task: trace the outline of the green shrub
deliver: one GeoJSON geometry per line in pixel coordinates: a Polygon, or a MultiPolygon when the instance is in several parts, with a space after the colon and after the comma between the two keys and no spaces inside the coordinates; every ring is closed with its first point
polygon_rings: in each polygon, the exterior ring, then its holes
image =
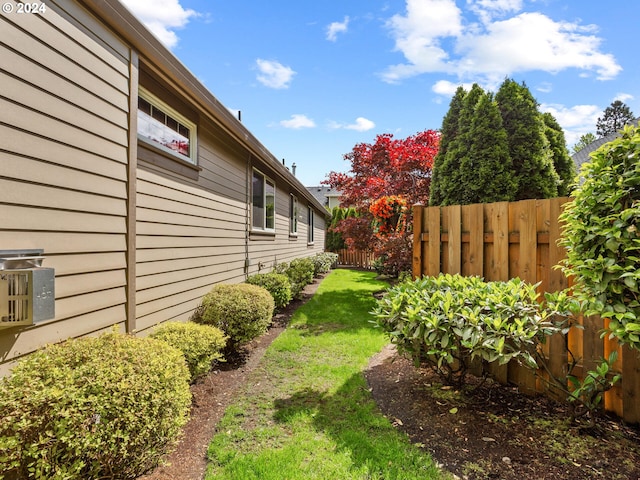
{"type": "Polygon", "coordinates": [[[640,161],[640,127],[627,127],[623,131],[622,137],[604,145],[591,155],[591,160],[582,167],[584,182],[573,191],[573,201],[568,203],[560,218],[565,224],[561,244],[567,248],[567,256],[563,264],[565,273],[575,279],[575,296],[587,304],[587,314],[597,314],[610,319],[608,330],[612,336],[634,348],[640,349],[640,225],[640,161]]]}
{"type": "Polygon", "coordinates": [[[504,364],[514,359],[532,368],[537,368],[536,353],[543,336],[558,330],[549,320],[550,314],[538,303],[535,287],[515,278],[507,282],[484,282],[480,277],[465,277],[458,275],[441,274],[437,277],[427,277],[402,283],[390,288],[385,296],[378,300],[374,313],[375,323],[385,331],[401,352],[409,354],[416,363],[429,366],[449,384],[462,384],[471,361],[476,357],[488,362],[504,364]]]}
{"type": "Polygon", "coordinates": [[[181,351],[186,359],[192,382],[198,377],[209,372],[214,362],[219,361],[225,361],[222,352],[225,346],[227,338],[221,330],[212,326],[199,324],[192,322],[179,322],[171,321],[160,325],[151,333],[151,337],[165,342],[181,351]]]}
{"type": "Polygon", "coordinates": [[[178,439],[182,426],[186,423],[190,406],[189,373],[182,354],[176,349],[159,340],[138,338],[114,332],[99,337],[71,340],[33,353],[18,363],[9,377],[3,379],[0,385],[0,470],[0,478],[71,479],[133,479],[153,469],[178,439]]]}
{"type": "Polygon", "coordinates": [[[291,283],[291,289],[293,298],[299,298],[301,293],[305,286],[313,282],[314,272],[315,267],[313,261],[308,257],[306,258],[300,258],[292,260],[290,263],[281,263],[276,266],[276,272],[284,274],[288,277],[291,283]]]}
{"type": "Polygon", "coordinates": [[[247,283],[265,288],[272,296],[274,300],[276,308],[282,308],[289,304],[292,299],[291,284],[290,280],[286,275],[273,272],[269,273],[261,274],[255,274],[248,277],[246,281],[247,283]]]}
{"type": "Polygon", "coordinates": [[[330,252],[323,252],[315,255],[310,258],[313,263],[314,267],[314,276],[318,276],[325,273],[328,273],[336,262],[338,261],[338,254],[330,252]]]}
{"type": "Polygon", "coordinates": [[[254,285],[244,283],[242,284],[219,284],[213,287],[211,291],[203,297],[202,322],[220,328],[228,337],[229,346],[232,350],[244,344],[265,333],[272,320],[275,305],[272,295],[264,288],[254,285]]]}

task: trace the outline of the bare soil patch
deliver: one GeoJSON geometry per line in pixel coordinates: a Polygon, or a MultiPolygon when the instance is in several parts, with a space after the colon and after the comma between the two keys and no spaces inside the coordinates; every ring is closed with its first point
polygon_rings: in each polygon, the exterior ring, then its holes
{"type": "Polygon", "coordinates": [[[628,426],[611,417],[600,417],[595,429],[585,430],[569,424],[567,405],[540,396],[532,398],[521,393],[514,387],[503,386],[489,380],[478,386],[480,380],[469,376],[467,382],[478,389],[469,396],[441,386],[439,378],[427,369],[418,369],[407,359],[397,355],[394,348],[390,346],[373,358],[365,374],[374,398],[382,411],[396,427],[407,433],[413,442],[426,450],[447,470],[464,479],[537,480],[640,479],[640,432],[637,427],[628,426]]]}

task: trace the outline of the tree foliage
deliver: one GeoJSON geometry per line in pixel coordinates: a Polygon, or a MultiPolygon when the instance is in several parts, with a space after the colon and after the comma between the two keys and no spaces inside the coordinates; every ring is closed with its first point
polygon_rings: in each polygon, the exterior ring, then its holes
{"type": "Polygon", "coordinates": [[[563,130],[555,118],[551,113],[546,112],[541,115],[545,126],[545,135],[548,141],[552,157],[553,166],[559,178],[559,182],[557,188],[558,192],[558,196],[568,196],[573,182],[577,173],[575,165],[568,151],[563,130]]]}
{"type": "Polygon", "coordinates": [[[629,107],[623,102],[619,100],[615,100],[610,106],[605,109],[602,116],[597,119],[597,135],[603,137],[609,134],[618,132],[626,125],[632,122],[635,118],[629,107]]]}
{"type": "MultiPolygon", "coordinates": [[[[344,158],[351,166],[349,173],[331,172],[324,183],[341,192],[341,207],[351,207],[357,212],[354,216],[342,219],[332,230],[341,233],[348,247],[359,249],[372,249],[377,256],[386,259],[387,272],[394,273],[408,269],[411,264],[411,232],[401,229],[389,233],[383,232],[374,232],[374,215],[370,210],[372,203],[384,197],[401,196],[409,207],[416,203],[424,203],[428,202],[433,162],[437,153],[440,135],[436,131],[428,130],[403,139],[396,139],[390,134],[382,134],[377,136],[373,144],[362,143],[355,146],[344,158]]],[[[411,209],[407,210],[404,225],[411,225],[411,209]]]]}
{"type": "Polygon", "coordinates": [[[519,84],[511,79],[506,79],[500,87],[496,95],[496,100],[500,109],[509,144],[509,151],[513,165],[513,169],[518,185],[514,200],[519,200],[535,198],[551,198],[557,196],[558,175],[555,171],[547,139],[545,135],[545,126],[536,101],[525,84],[519,84]]]}
{"type": "Polygon", "coordinates": [[[574,154],[578,152],[590,144],[594,142],[597,138],[593,133],[589,132],[589,133],[582,135],[572,149],[572,153],[574,154]]]}
{"type": "Polygon", "coordinates": [[[441,146],[435,161],[430,205],[441,205],[481,203],[505,200],[510,201],[531,198],[547,198],[566,194],[575,174],[575,170],[565,144],[564,133],[554,117],[549,113],[542,114],[535,99],[525,85],[506,78],[495,96],[486,92],[475,83],[468,92],[459,87],[451,101],[448,111],[443,120],[441,146]]]}

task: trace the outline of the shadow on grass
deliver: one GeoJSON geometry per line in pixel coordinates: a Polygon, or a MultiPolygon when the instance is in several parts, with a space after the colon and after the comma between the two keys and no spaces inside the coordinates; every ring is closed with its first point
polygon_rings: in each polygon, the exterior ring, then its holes
{"type": "Polygon", "coordinates": [[[275,403],[276,412],[274,416],[275,421],[283,424],[292,423],[301,415],[312,416],[314,427],[332,438],[341,453],[347,453],[356,468],[365,468],[369,474],[368,478],[393,479],[435,479],[442,478],[429,456],[411,445],[407,437],[397,431],[379,411],[369,392],[363,375],[359,373],[351,376],[334,395],[312,389],[304,389],[287,398],[277,399],[275,403]]]}

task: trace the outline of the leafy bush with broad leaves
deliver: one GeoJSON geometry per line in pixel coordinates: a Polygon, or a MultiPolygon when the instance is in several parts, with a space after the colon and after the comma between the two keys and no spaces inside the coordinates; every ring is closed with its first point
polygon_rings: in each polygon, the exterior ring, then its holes
{"type": "Polygon", "coordinates": [[[265,288],[273,297],[275,304],[275,308],[282,308],[289,304],[292,299],[291,282],[287,276],[279,273],[271,272],[272,273],[256,274],[252,275],[247,278],[246,282],[250,284],[259,286],[265,288]]]}
{"type": "Polygon", "coordinates": [[[275,304],[272,296],[266,289],[256,285],[243,283],[239,284],[217,284],[203,297],[201,317],[199,321],[205,324],[212,325],[222,330],[228,337],[228,346],[232,351],[265,333],[272,320],[275,304]]]}
{"type": "Polygon", "coordinates": [[[275,271],[278,273],[284,274],[290,279],[293,298],[299,298],[301,293],[305,286],[310,284],[313,282],[315,266],[310,257],[295,259],[288,263],[281,263],[275,266],[275,271]]]}
{"type": "Polygon", "coordinates": [[[187,422],[191,401],[188,370],[181,352],[162,341],[120,334],[115,331],[98,337],[70,340],[33,353],[18,363],[10,376],[0,381],[0,479],[133,479],[155,468],[167,452],[177,441],[183,425],[187,422]]]}
{"type": "Polygon", "coordinates": [[[610,319],[608,328],[610,335],[636,349],[640,348],[640,128],[628,126],[623,130],[622,137],[604,145],[591,155],[591,161],[583,165],[581,173],[585,181],[573,191],[573,201],[569,202],[560,218],[565,223],[561,243],[567,250],[567,256],[563,264],[564,273],[575,278],[574,295],[588,305],[586,314],[597,314],[610,319]]]}
{"type": "Polygon", "coordinates": [[[330,252],[323,252],[315,255],[311,257],[311,261],[313,262],[314,266],[314,276],[318,276],[325,273],[328,273],[336,262],[338,261],[338,254],[330,252]]]}
{"type": "Polygon", "coordinates": [[[548,374],[539,378],[565,394],[572,407],[572,419],[589,414],[592,427],[604,394],[620,379],[620,375],[610,375],[615,355],[601,361],[594,370],[586,372],[582,378],[573,375],[579,361],[572,353],[565,377],[557,378],[550,369],[542,347],[549,336],[557,333],[565,334],[572,328],[578,327],[573,316],[582,309],[580,302],[563,291],[545,295],[544,302],[539,302],[535,285],[528,284],[516,278],[506,282],[484,282],[481,278],[442,274],[437,277],[426,277],[412,281],[406,281],[388,289],[387,294],[379,300],[373,312],[375,324],[383,329],[401,352],[409,355],[417,365],[426,365],[435,371],[445,383],[462,386],[471,362],[476,358],[488,363],[504,364],[514,360],[535,371],[542,369],[548,374]]]}
{"type": "Polygon", "coordinates": [[[212,326],[199,324],[192,322],[184,322],[170,321],[157,326],[149,337],[161,340],[183,352],[190,373],[192,382],[200,376],[209,372],[215,362],[224,361],[223,351],[227,341],[225,334],[218,328],[212,326]]]}
{"type": "Polygon", "coordinates": [[[538,304],[535,286],[514,278],[507,282],[484,282],[480,277],[465,277],[458,275],[442,274],[436,277],[427,277],[402,283],[388,289],[387,294],[378,301],[373,313],[375,317],[374,323],[385,331],[401,352],[407,353],[418,364],[428,365],[447,383],[461,385],[471,362],[477,358],[489,362],[504,364],[514,359],[532,368],[537,368],[535,353],[541,337],[556,330],[546,311],[538,304]]]}

